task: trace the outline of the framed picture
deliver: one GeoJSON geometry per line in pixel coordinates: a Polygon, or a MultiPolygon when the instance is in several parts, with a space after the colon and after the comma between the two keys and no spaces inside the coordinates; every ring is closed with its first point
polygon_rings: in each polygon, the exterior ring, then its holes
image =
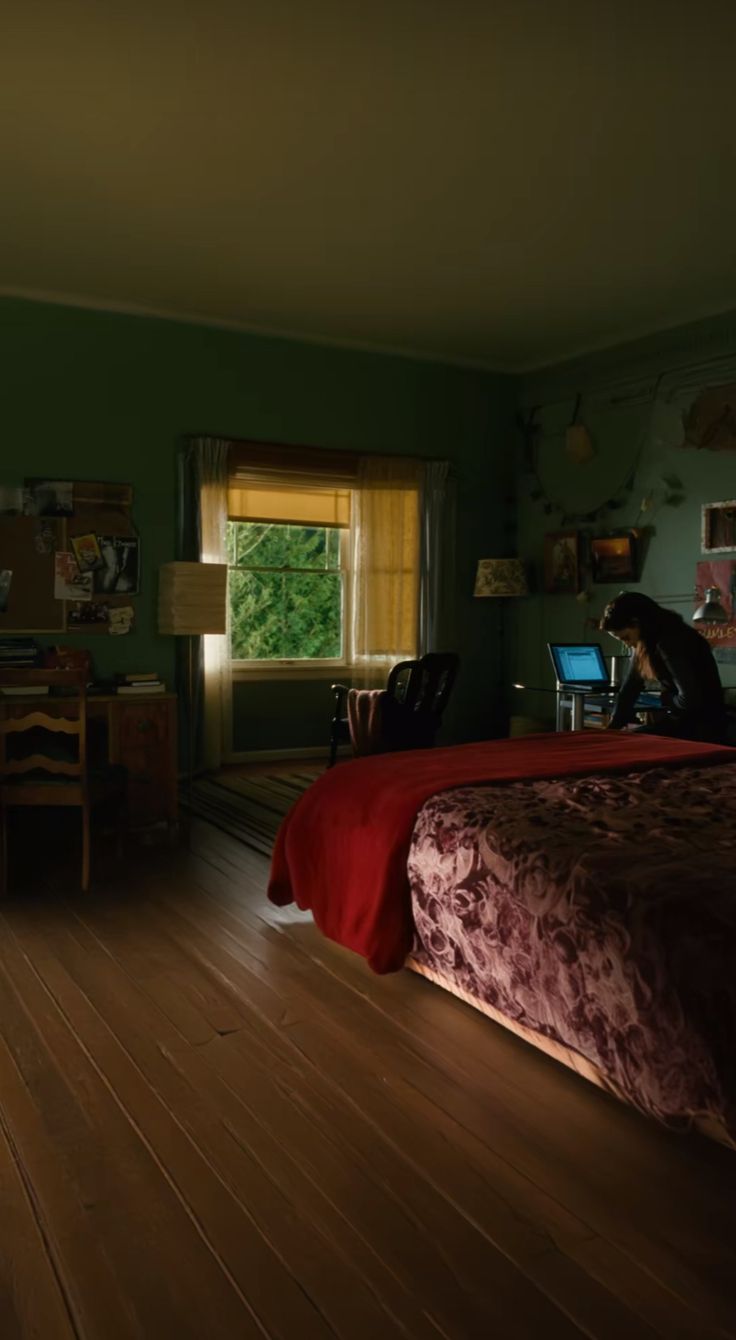
{"type": "Polygon", "coordinates": [[[577,594],[579,587],[579,540],[577,531],[560,531],[546,534],[544,541],[544,591],[549,594],[577,594]]]}
{"type": "Polygon", "coordinates": [[[729,552],[736,550],[736,500],[703,505],[701,511],[701,548],[704,553],[729,552]]]}
{"type": "Polygon", "coordinates": [[[638,535],[635,530],[591,538],[590,551],[592,580],[597,583],[614,583],[637,580],[638,556],[637,545],[638,535]]]}

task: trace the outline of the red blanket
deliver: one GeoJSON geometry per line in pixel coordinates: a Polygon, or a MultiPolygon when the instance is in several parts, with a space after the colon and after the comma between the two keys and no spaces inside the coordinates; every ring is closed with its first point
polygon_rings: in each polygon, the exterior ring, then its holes
{"type": "Polygon", "coordinates": [[[323,934],[365,957],[377,973],[399,970],[412,942],[411,902],[406,867],[415,818],[423,803],[434,793],[462,785],[641,770],[650,767],[736,761],[736,752],[728,748],[643,735],[598,731],[539,735],[445,748],[380,755],[338,765],[324,773],[300,798],[282,823],[274,850],[268,896],[278,906],[294,901],[301,909],[310,909],[323,934]]]}

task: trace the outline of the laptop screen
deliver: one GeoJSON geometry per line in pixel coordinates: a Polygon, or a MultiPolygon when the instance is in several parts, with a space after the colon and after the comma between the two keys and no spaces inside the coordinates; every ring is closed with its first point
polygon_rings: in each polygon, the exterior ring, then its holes
{"type": "Polygon", "coordinates": [[[609,674],[600,645],[594,643],[580,644],[555,644],[548,644],[557,680],[561,683],[590,685],[601,684],[608,684],[609,674]]]}

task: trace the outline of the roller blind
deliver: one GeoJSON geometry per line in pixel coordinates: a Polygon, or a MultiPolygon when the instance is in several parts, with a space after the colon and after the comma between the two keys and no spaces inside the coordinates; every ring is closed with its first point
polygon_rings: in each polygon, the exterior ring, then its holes
{"type": "Polygon", "coordinates": [[[258,522],[277,522],[297,525],[349,527],[351,514],[351,489],[337,487],[311,488],[296,488],[283,485],[239,482],[230,481],[228,489],[228,515],[231,520],[258,522]]]}

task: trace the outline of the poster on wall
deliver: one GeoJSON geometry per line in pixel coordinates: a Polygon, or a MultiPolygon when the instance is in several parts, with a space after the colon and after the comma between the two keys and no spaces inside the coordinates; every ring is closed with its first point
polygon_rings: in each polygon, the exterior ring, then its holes
{"type": "Polygon", "coordinates": [[[719,590],[719,598],[728,616],[727,622],[695,625],[714,650],[730,648],[736,648],[736,560],[703,560],[698,562],[696,568],[696,606],[704,602],[706,590],[712,586],[719,590]]]}

